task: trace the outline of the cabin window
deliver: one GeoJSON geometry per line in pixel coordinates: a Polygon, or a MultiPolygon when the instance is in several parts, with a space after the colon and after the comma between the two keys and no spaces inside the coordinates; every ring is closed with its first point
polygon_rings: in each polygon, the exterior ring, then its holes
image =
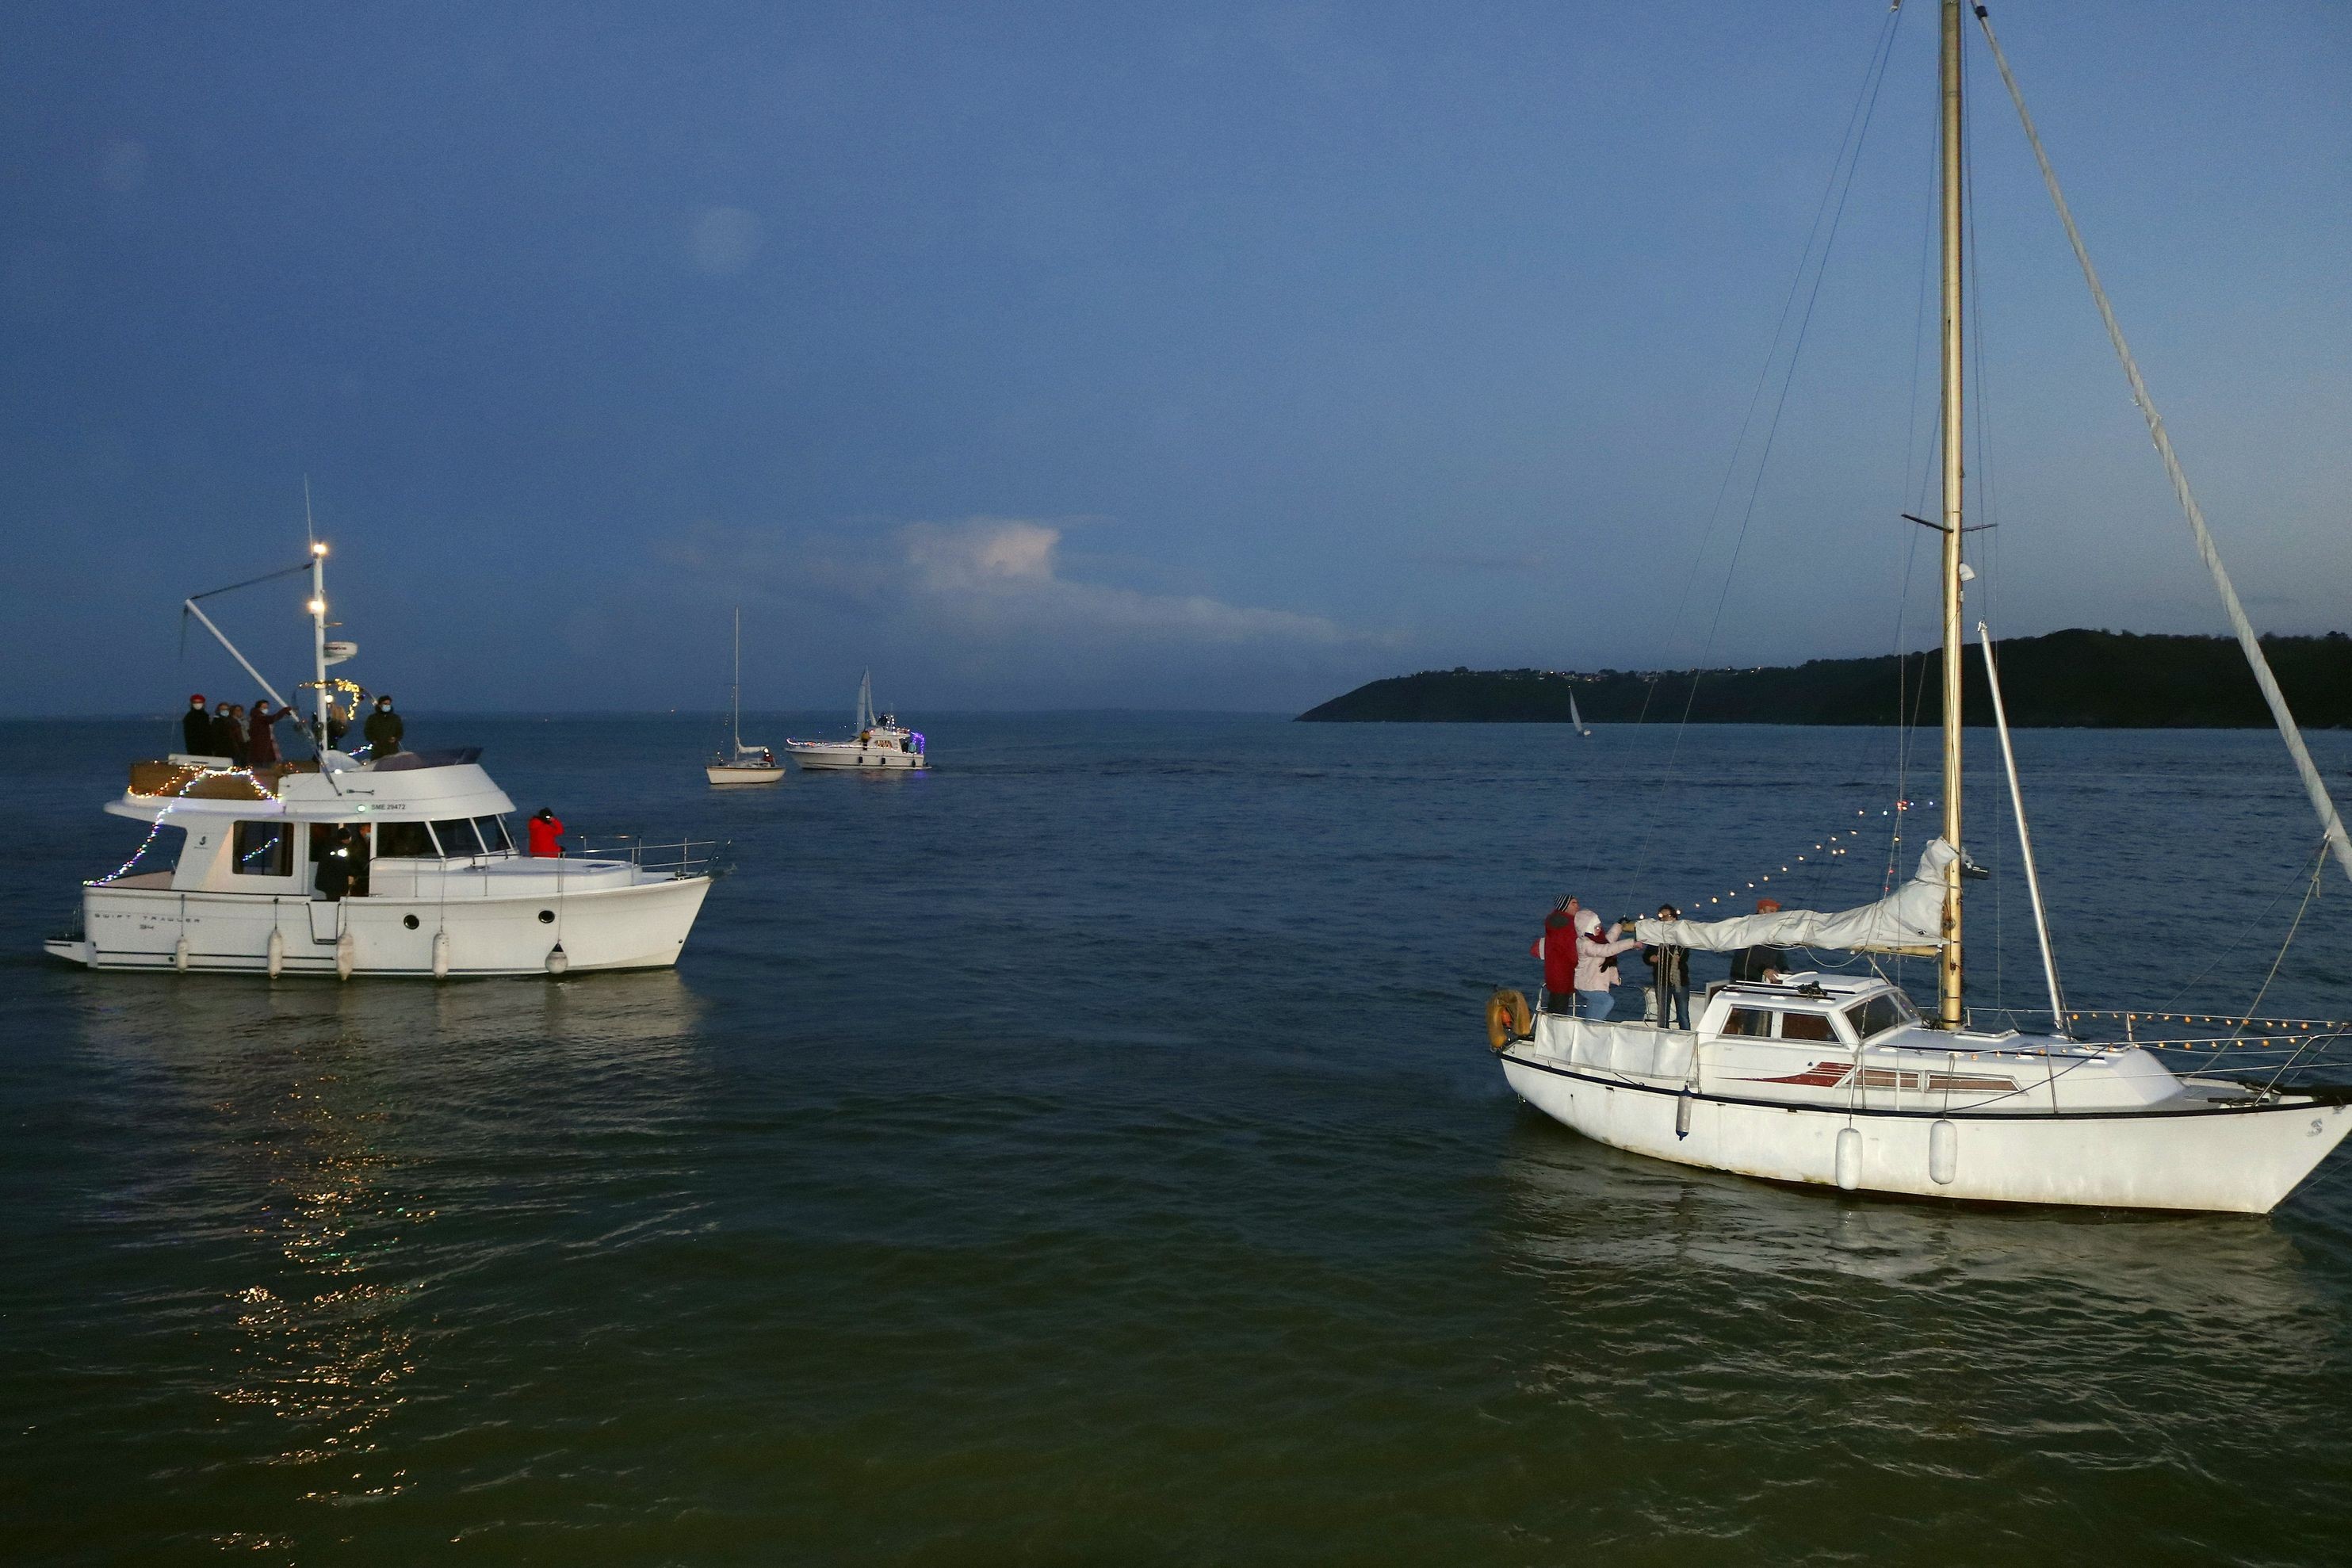
{"type": "Polygon", "coordinates": [[[235,824],[233,840],[234,869],[236,874],[270,877],[291,876],[293,866],[291,826],[282,821],[239,821],[235,824]]]}
{"type": "Polygon", "coordinates": [[[1768,1037],[1772,1034],[1773,1014],[1767,1010],[1746,1008],[1732,1008],[1727,1016],[1722,1031],[1723,1035],[1768,1037]]]}
{"type": "Polygon", "coordinates": [[[1847,1009],[1846,1015],[1859,1039],[1867,1040],[1881,1033],[1917,1020],[1918,1015],[1907,997],[1898,993],[1884,993],[1847,1009]]]}
{"type": "Polygon", "coordinates": [[[474,825],[487,851],[491,853],[512,852],[513,847],[500,817],[494,816],[473,818],[474,825]]]}
{"type": "Polygon", "coordinates": [[[386,858],[430,858],[436,855],[435,846],[425,824],[408,821],[385,821],[380,825],[380,854],[386,858]]]}
{"type": "Polygon", "coordinates": [[[471,858],[482,853],[480,843],[470,820],[467,819],[435,820],[432,826],[444,858],[471,858]]]}
{"type": "Polygon", "coordinates": [[[1780,1038],[1797,1040],[1835,1042],[1837,1037],[1831,1021],[1826,1016],[1806,1013],[1790,1012],[1781,1015],[1780,1038]]]}

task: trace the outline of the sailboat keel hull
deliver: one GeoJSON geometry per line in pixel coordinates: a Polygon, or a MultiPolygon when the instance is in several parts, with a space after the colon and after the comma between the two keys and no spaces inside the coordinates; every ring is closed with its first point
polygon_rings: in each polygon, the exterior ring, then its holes
{"type": "Polygon", "coordinates": [[[1769,1180],[1895,1195],[1996,1203],[2261,1214],[2273,1210],[2352,1131],[2352,1104],[2295,1096],[2256,1106],[2095,1114],[1938,1114],[1758,1103],[1620,1082],[1506,1054],[1505,1078],[1520,1097],[1555,1121],[1600,1142],[1665,1161],[1769,1180]]]}

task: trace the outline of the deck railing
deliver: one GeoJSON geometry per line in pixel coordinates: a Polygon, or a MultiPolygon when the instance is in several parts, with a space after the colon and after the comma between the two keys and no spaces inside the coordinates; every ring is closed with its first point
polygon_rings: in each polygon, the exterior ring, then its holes
{"type": "Polygon", "coordinates": [[[637,836],[622,834],[593,839],[583,839],[572,854],[576,858],[626,862],[647,873],[681,878],[700,876],[719,877],[732,868],[729,858],[730,840],[687,840],[647,842],[637,836]]]}

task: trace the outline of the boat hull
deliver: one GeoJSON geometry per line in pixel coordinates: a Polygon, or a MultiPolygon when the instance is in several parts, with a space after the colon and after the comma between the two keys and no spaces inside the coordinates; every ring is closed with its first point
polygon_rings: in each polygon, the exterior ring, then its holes
{"type": "Polygon", "coordinates": [[[852,744],[837,747],[790,746],[790,755],[803,769],[873,769],[927,770],[928,763],[925,753],[893,750],[864,749],[852,744]]]}
{"type": "Polygon", "coordinates": [[[1868,1110],[1750,1100],[1619,1079],[1513,1047],[1501,1055],[1506,1079],[1523,1099],[1557,1121],[1601,1143],[1677,1163],[1778,1181],[1897,1195],[1982,1202],[2263,1214],[2277,1206],[2352,1130],[2352,1115],[2342,1100],[2290,1096],[2265,1103],[2075,1112],[2012,1112],[1868,1110]],[[1938,1181],[1937,1140],[1944,1141],[1949,1180],[1938,1181]],[[1849,1129],[1857,1136],[1843,1149],[1848,1169],[1841,1173],[1841,1140],[1849,1129]]]}
{"type": "Polygon", "coordinates": [[[442,900],[372,896],[331,902],[301,897],[95,886],[85,889],[83,933],[45,943],[49,954],[97,969],[268,973],[274,933],[281,974],[463,977],[667,967],[675,964],[709,888],[709,878],[696,876],[583,891],[442,900]],[[436,938],[447,938],[436,964],[436,938]]]}
{"type": "Polygon", "coordinates": [[[715,785],[759,784],[778,783],[784,776],[786,770],[783,765],[739,766],[728,764],[714,763],[706,765],[707,781],[715,785]]]}

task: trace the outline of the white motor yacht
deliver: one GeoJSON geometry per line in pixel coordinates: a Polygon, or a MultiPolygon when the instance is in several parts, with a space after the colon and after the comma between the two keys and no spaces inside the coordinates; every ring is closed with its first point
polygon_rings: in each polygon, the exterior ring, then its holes
{"type": "Polygon", "coordinates": [[[786,737],[784,750],[805,769],[928,769],[929,763],[925,736],[898,724],[894,714],[877,714],[872,703],[870,669],[861,681],[855,726],[856,738],[841,742],[804,741],[786,737]]]}
{"type": "MultiPolygon", "coordinates": [[[[676,963],[710,886],[715,845],[689,843],[549,858],[519,855],[507,824],[516,806],[478,764],[478,749],[400,752],[364,761],[325,745],[330,687],[324,668],[356,649],[325,640],[324,544],[313,544],[310,563],[320,704],[305,731],[320,754],[281,764],[242,768],[223,758],[187,753],[131,764],[127,788],[105,811],[150,825],[146,841],[117,872],[86,884],[78,928],[46,942],[49,954],[95,968],[449,977],[670,966],[676,963]]],[[[191,599],[188,607],[275,700],[278,695],[191,599]]]]}

